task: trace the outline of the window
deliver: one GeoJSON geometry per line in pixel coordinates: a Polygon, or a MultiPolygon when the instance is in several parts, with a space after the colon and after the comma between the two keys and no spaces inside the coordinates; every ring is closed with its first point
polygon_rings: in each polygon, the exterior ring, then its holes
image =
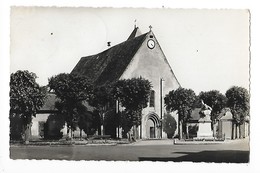
{"type": "Polygon", "coordinates": [[[149,105],[150,107],[154,107],[155,105],[155,92],[156,91],[152,90],[150,92],[150,100],[149,105]]]}

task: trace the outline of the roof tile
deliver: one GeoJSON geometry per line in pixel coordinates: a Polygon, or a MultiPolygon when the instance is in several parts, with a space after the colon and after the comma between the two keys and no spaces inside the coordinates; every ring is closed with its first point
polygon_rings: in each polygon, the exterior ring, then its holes
{"type": "Polygon", "coordinates": [[[74,68],[71,73],[75,73],[86,76],[90,81],[97,85],[102,85],[107,83],[111,83],[117,81],[121,76],[127,67],[138,50],[146,37],[147,33],[144,34],[139,36],[121,43],[110,48],[98,54],[81,58],[80,60],[74,68]]]}

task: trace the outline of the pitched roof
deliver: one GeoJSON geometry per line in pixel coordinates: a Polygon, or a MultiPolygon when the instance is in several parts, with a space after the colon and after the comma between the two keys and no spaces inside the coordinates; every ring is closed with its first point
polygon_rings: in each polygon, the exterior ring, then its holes
{"type": "Polygon", "coordinates": [[[54,93],[48,93],[45,99],[44,105],[40,108],[41,109],[36,112],[39,113],[46,113],[51,112],[55,111],[54,112],[58,110],[55,108],[55,102],[59,100],[54,93]]]}
{"type": "MultiPolygon", "coordinates": [[[[48,93],[45,99],[43,106],[38,110],[37,109],[37,113],[49,113],[58,112],[57,108],[55,106],[55,102],[60,101],[60,99],[53,93],[48,93]]],[[[92,111],[95,109],[91,106],[90,106],[88,102],[84,101],[83,104],[87,109],[88,111],[92,111]]]]}
{"type": "MultiPolygon", "coordinates": [[[[89,78],[90,82],[92,82],[97,85],[102,85],[107,83],[111,83],[117,81],[121,76],[136,53],[145,39],[147,34],[146,32],[145,34],[126,40],[126,41],[112,47],[98,54],[81,58],[80,60],[74,68],[71,73],[74,73],[86,76],[89,78]]],[[[128,37],[132,37],[131,35],[128,37]]]]}
{"type": "Polygon", "coordinates": [[[233,119],[233,118],[230,108],[223,108],[221,112],[218,116],[217,119],[222,120],[226,120],[233,119]]]}

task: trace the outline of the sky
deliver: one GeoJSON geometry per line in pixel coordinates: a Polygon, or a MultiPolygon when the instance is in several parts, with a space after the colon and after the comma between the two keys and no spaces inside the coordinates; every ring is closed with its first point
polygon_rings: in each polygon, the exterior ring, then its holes
{"type": "Polygon", "coordinates": [[[110,41],[113,46],[126,40],[134,28],[135,23],[139,28],[142,33],[148,32],[150,24],[154,33],[176,76],[182,87],[193,89],[197,94],[201,91],[218,90],[224,94],[226,90],[233,86],[241,86],[249,89],[249,59],[250,55],[249,46],[249,23],[250,15],[247,10],[219,10],[173,9],[163,8],[159,9],[131,8],[78,8],[36,7],[12,7],[10,20],[10,72],[12,73],[18,70],[28,70],[35,73],[38,76],[37,81],[40,85],[47,85],[49,77],[62,73],[70,73],[81,57],[99,53],[107,48],[107,42],[110,41]]]}

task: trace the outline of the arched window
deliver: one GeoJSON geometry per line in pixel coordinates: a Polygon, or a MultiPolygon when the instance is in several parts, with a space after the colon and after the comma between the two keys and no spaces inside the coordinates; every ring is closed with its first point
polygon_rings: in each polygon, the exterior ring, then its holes
{"type": "Polygon", "coordinates": [[[149,105],[150,107],[154,107],[155,105],[155,92],[156,91],[152,90],[150,92],[150,98],[149,105]]]}

